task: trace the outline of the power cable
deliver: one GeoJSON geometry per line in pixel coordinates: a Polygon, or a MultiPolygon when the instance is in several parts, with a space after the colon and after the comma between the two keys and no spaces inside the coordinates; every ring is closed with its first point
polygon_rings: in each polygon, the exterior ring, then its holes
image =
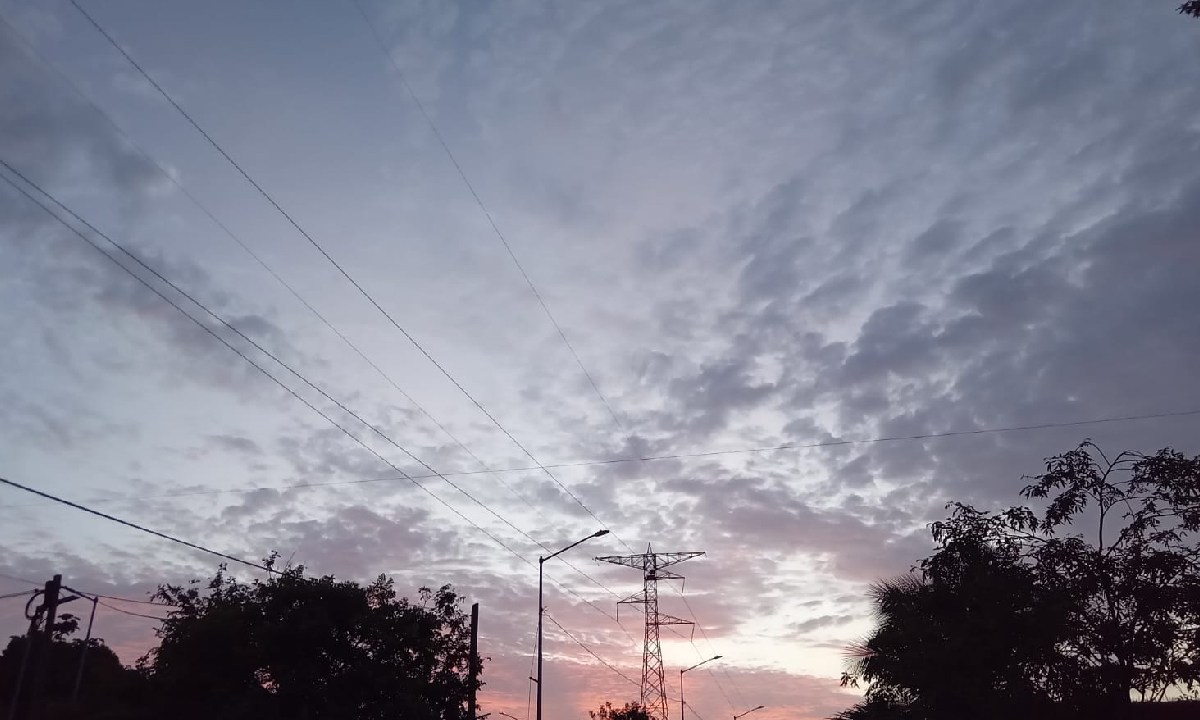
{"type": "Polygon", "coordinates": [[[164,603],[152,600],[127,598],[126,597],[109,595],[98,593],[86,593],[95,597],[115,601],[170,608],[179,607],[168,603],[164,603]]]}
{"type": "Polygon", "coordinates": [[[4,573],[0,573],[0,577],[11,580],[35,586],[36,587],[42,587],[42,583],[32,580],[4,573]]]}
{"type": "Polygon", "coordinates": [[[37,489],[0,477],[0,483],[7,485],[108,520],[142,532],[227,560],[232,561],[253,568],[270,572],[270,569],[262,565],[255,563],[162,533],[71,501],[67,500],[37,489]]]}
{"type": "Polygon", "coordinates": [[[169,618],[164,618],[146,614],[129,611],[102,601],[97,600],[99,605],[116,612],[130,616],[154,620],[160,622],[164,622],[169,618]]]}
{"type": "MultiPolygon", "coordinates": [[[[313,243],[338,270],[360,290],[376,307],[378,309],[404,334],[417,348],[447,376],[464,394],[476,404],[478,408],[482,411],[519,447],[536,463],[538,463],[538,469],[540,469],[548,475],[570,495],[598,522],[603,526],[607,528],[607,527],[593,512],[576,496],[551,473],[549,471],[547,467],[538,462],[534,456],[518,442],[516,440],[501,424],[476,401],[466,391],[439,363],[435,360],[401,327],[382,309],[366,292],[361,286],[350,277],[342,267],[335,262],[333,260],[320,246],[299,227],[291,217],[284,213],[285,217],[295,225],[297,229],[301,231],[309,241],[313,243]]],[[[103,34],[112,42],[117,49],[121,51],[140,72],[169,100],[196,128],[198,130],[234,165],[253,185],[269,199],[282,214],[283,211],[270,197],[266,195],[265,191],[250,179],[248,175],[226,154],[224,152],[204,131],[200,129],[190,117],[169,97],[161,87],[150,78],[141,67],[137,65],[127,53],[117,45],[109,35],[97,24],[95,20],[88,16],[76,2],[72,0],[72,4],[76,6],[92,23],[103,34]]],[[[525,277],[535,295],[541,303],[543,308],[554,323],[556,327],[559,331],[562,338],[568,345],[570,347],[569,341],[558,324],[554,319],[548,308],[545,304],[533,283],[532,282],[522,268],[521,269],[522,273],[525,277]]],[[[435,132],[437,132],[439,140],[442,142],[443,146],[462,175],[465,182],[470,186],[469,180],[466,177],[461,168],[453,157],[441,136],[439,131],[438,133],[435,125],[433,127],[435,132]]],[[[513,260],[518,266],[520,269],[520,264],[503,236],[493,222],[493,227],[509,252],[513,260]]],[[[581,368],[586,373],[588,372],[579,360],[578,355],[574,352],[574,348],[572,346],[571,350],[581,368]]],[[[472,193],[476,198],[484,212],[487,213],[487,209],[483,205],[472,187],[472,193]]],[[[425,114],[426,118],[432,125],[432,121],[421,105],[421,113],[425,114]]],[[[922,437],[933,437],[932,435],[930,436],[914,436],[905,439],[922,439],[922,437]]],[[[961,434],[978,434],[983,431],[971,431],[961,434]]],[[[668,459],[668,456],[659,456],[661,457],[651,459],[668,459]]],[[[593,380],[593,386],[599,395],[599,391],[593,380]]],[[[851,444],[851,441],[840,443],[831,443],[834,444],[851,444]]],[[[770,449],[784,449],[785,446],[781,446],[776,448],[767,448],[770,449]]],[[[414,93],[414,100],[420,103],[419,98],[416,98],[414,93]]],[[[366,18],[364,12],[364,17],[370,26],[369,18],[366,18]]],[[[613,414],[619,425],[619,419],[616,418],[615,413],[613,414]]],[[[756,451],[762,451],[768,449],[756,449],[756,451]]],[[[652,458],[644,458],[641,460],[645,461],[652,458]]],[[[588,379],[591,381],[592,379],[589,373],[588,379]]],[[[489,221],[491,219],[490,213],[488,214],[489,221]]],[[[361,13],[362,9],[361,6],[358,6],[361,13]]],[[[710,454],[724,454],[720,452],[710,454]]],[[[629,547],[623,540],[622,543],[629,547]]],[[[611,405],[609,409],[611,413],[612,411],[611,405]]],[[[376,35],[377,40],[379,40],[377,33],[376,35]]],[[[375,26],[371,26],[373,31],[375,26]]],[[[1033,429],[1031,428],[1021,428],[1024,429],[1033,429]]],[[[407,83],[405,80],[405,84],[407,88],[407,83]]],[[[797,447],[795,446],[786,446],[789,447],[797,447]]],[[[388,58],[391,58],[390,53],[388,58]]],[[[393,57],[393,64],[395,64],[393,57]]],[[[403,74],[401,74],[402,78],[403,80],[403,74]]]]}
{"type": "MultiPolygon", "coordinates": [[[[539,291],[479,194],[420,98],[407,80],[407,75],[388,48],[376,26],[371,20],[360,0],[353,0],[354,4],[380,50],[387,58],[408,95],[416,106],[493,231],[562,341],[567,348],[598,398],[607,410],[617,428],[624,434],[627,430],[612,405],[602,392],[539,291]]],[[[720,683],[709,672],[728,702],[728,697],[720,683]]],[[[633,551],[628,544],[621,541],[628,550],[633,551]]],[[[699,620],[693,612],[693,617],[699,626],[699,620]]]]}
{"type": "MultiPolygon", "coordinates": [[[[787,444],[772,446],[636,457],[614,458],[551,464],[544,466],[548,468],[580,468],[625,463],[646,463],[664,460],[701,458],[719,455],[762,453],[798,449],[807,449],[904,441],[924,440],[964,436],[1041,430],[1200,415],[1200,409],[1182,411],[1120,416],[1083,420],[953,431],[909,436],[893,436],[863,439],[827,441],[803,444],[787,444]]],[[[256,486],[248,488],[195,490],[155,495],[139,495],[137,499],[163,499],[222,494],[241,494],[267,490],[290,490],[387,482],[407,479],[400,477],[380,477],[351,480],[256,486]]],[[[439,475],[427,474],[410,475],[414,479],[427,479],[435,477],[458,477],[494,473],[513,473],[533,471],[540,468],[529,466],[470,471],[444,472],[439,475]]],[[[92,504],[127,501],[133,498],[93,498],[92,504]]],[[[0,505],[0,509],[25,507],[29,505],[0,505]]]]}
{"type": "MultiPolygon", "coordinates": [[[[1,158],[0,164],[42,194],[93,232],[100,236],[133,261],[201,309],[213,319],[248,343],[370,430],[377,436],[403,453],[487,512],[534,544],[549,552],[549,548],[535,539],[463,488],[447,478],[385,433],[259,344],[146,263],[133,253],[112,239],[45,191],[1,158]]],[[[594,584],[616,597],[620,596],[565,558],[563,562],[594,584]]],[[[406,474],[391,462],[383,461],[402,474],[406,474]]],[[[430,490],[425,490],[432,496],[437,497],[430,490]]]]}
{"type": "Polygon", "coordinates": [[[108,113],[95,102],[68,76],[56,68],[39,53],[10,22],[0,16],[0,23],[4,24],[9,32],[22,46],[27,55],[35,59],[45,68],[55,74],[85,102],[135,151],[148,163],[152,165],[225,234],[267,272],[314,316],[365,362],[412,406],[434,424],[440,431],[479,465],[486,472],[491,472],[498,483],[540,515],[540,511],[521,493],[489,469],[488,465],[417,401],[399,386],[397,382],[321,313],[247,244],[202,203],[176,178],[175,174],[169,172],[133,140],[108,113]]]}
{"type": "Polygon", "coordinates": [[[609,401],[601,391],[593,376],[585,366],[576,350],[524,267],[517,257],[509,242],[480,196],[423,103],[408,82],[406,74],[387,47],[377,28],[371,20],[359,0],[353,1],[381,52],[385,55],[396,72],[403,86],[423,117],[461,179],[533,295],[587,380],[595,394],[606,408],[614,423],[624,432],[625,427],[609,401]]]}
{"type": "Polygon", "coordinates": [[[531,714],[531,710],[534,682],[533,676],[536,659],[537,636],[535,633],[534,642],[534,648],[531,654],[529,676],[529,681],[527,684],[527,706],[525,720],[529,720],[531,714]]]}
{"type": "MultiPolygon", "coordinates": [[[[670,454],[639,456],[550,464],[544,466],[553,469],[587,467],[629,463],[644,463],[669,460],[691,459],[740,454],[758,454],[786,450],[823,448],[935,439],[953,437],[1043,430],[1156,419],[1195,416],[1200,415],[1200,409],[1108,417],[1095,419],[961,430],[911,435],[900,435],[861,439],[850,439],[823,441],[808,443],[786,443],[778,445],[670,454]]],[[[537,469],[533,468],[513,468],[509,470],[496,470],[500,472],[537,469]]]]}
{"type": "Polygon", "coordinates": [[[12,593],[0,595],[0,600],[16,598],[20,597],[24,597],[28,595],[37,593],[37,589],[33,589],[12,593]]]}
{"type": "MultiPolygon", "coordinates": [[[[709,651],[715,655],[715,649],[704,627],[700,622],[697,614],[692,607],[687,597],[681,590],[679,594],[685,605],[685,606],[695,622],[693,626],[700,630],[701,634],[709,648],[709,651]]],[[[705,669],[720,691],[722,695],[732,710],[737,711],[728,695],[721,683],[713,673],[710,666],[703,669],[705,669]]],[[[701,660],[705,659],[693,639],[691,639],[691,645],[701,660]]],[[[727,679],[732,683],[727,674],[727,679]]]]}
{"type": "MultiPolygon", "coordinates": [[[[405,473],[352,433],[316,407],[228,342],[207,325],[188,313],[146,280],[111,256],[81,232],[69,224],[5,175],[0,177],[61,223],[72,232],[173,307],[188,319],[241,357],[280,387],[314,411],[397,472],[411,480],[405,473]]],[[[140,261],[137,257],[64,206],[34,183],[13,168],[1,158],[0,164],[29,184],[94,232],[102,237],[194,303],[207,311],[207,308],[140,261]]],[[[438,496],[414,480],[414,484],[453,512],[479,529],[507,550],[523,560],[528,561],[490,533],[472,522],[438,496]]],[[[232,326],[222,320],[222,324],[259,348],[257,344],[232,326]]],[[[208,311],[214,318],[221,319],[208,311]]]]}
{"type": "MultiPolygon", "coordinates": [[[[549,470],[545,468],[529,450],[521,443],[438,361],[356,280],[289,214],[229,155],[119,43],[75,0],[69,1],[88,21],[180,114],[191,125],[316,249],[381,314],[431,363],[469,400],[517,447],[598,523],[605,529],[611,530],[583,501],[549,470]]],[[[614,537],[632,551],[630,546],[613,533],[614,537]]]]}
{"type": "MultiPolygon", "coordinates": [[[[487,530],[468,518],[446,501],[418,482],[347,429],[300,395],[227,341],[206,324],[194,317],[139,275],[118,261],[76,228],[72,226],[7,176],[0,175],[3,179],[78,237],[150,290],[207,333],[216,339],[288,393],[311,409],[340,431],[460,518],[477,529],[498,545],[531,567],[533,563],[487,530]]],[[[0,164],[100,237],[201,309],[226,328],[237,335],[383,438],[431,471],[431,467],[421,461],[374,426],[356,414],[242,332],[214,313],[210,309],[149,266],[134,254],[92,225],[1,158],[0,164]]],[[[565,591],[615,622],[628,635],[617,619],[574,591],[555,582],[565,591]]],[[[616,593],[577,568],[575,569],[598,586],[616,597],[616,593]]],[[[487,506],[450,481],[446,480],[453,487],[488,510],[487,506]]],[[[114,519],[101,513],[75,505],[89,512],[114,519]]],[[[32,491],[51,499],[57,499],[39,492],[32,491]]],[[[501,520],[512,526],[508,521],[493,512],[501,520]]],[[[266,567],[250,564],[262,570],[266,567]]]]}
{"type": "Polygon", "coordinates": [[[632,679],[620,670],[606,661],[587,645],[572,634],[564,627],[552,616],[547,613],[544,615],[569,638],[607,668],[631,684],[640,687],[640,684],[632,679]]]}
{"type": "Polygon", "coordinates": [[[165,618],[130,611],[112,605],[103,601],[103,598],[153,605],[169,609],[179,608],[179,606],[149,601],[132,600],[118,597],[82,591],[63,584],[63,589],[70,591],[81,597],[94,600],[98,604],[114,611],[128,615],[163,621],[165,618]]]}

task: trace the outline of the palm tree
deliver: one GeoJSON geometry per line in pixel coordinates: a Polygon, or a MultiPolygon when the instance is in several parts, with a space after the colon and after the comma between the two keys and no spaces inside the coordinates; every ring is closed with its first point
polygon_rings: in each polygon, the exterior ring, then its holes
{"type": "Polygon", "coordinates": [[[848,648],[843,685],[867,684],[864,702],[836,716],[837,720],[888,720],[904,718],[991,718],[1029,716],[1037,709],[1048,706],[1052,697],[1037,681],[1054,663],[1057,632],[1052,607],[1038,588],[1029,569],[999,550],[980,543],[965,543],[941,553],[937,564],[927,564],[923,570],[872,584],[869,591],[876,627],[870,636],[848,648]]]}

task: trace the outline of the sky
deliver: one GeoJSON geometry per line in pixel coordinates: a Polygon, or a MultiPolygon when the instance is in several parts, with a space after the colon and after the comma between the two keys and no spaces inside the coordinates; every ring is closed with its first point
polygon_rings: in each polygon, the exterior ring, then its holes
{"type": "MultiPolygon", "coordinates": [[[[686,675],[689,713],[710,720],[762,705],[760,720],[827,717],[857,698],[837,685],[845,646],[871,630],[868,583],[904,572],[931,550],[927,527],[951,500],[1003,508],[1046,459],[1090,437],[1107,450],[1200,452],[1200,326],[1200,24],[1175,14],[1175,2],[907,0],[886,3],[804,2],[280,2],[81,0],[82,6],[229,157],[225,157],[67,1],[0,0],[0,158],[83,219],[58,214],[115,254],[82,220],[127,249],[128,274],[5,182],[0,200],[0,475],[224,553],[255,560],[273,552],[316,573],[363,581],[387,573],[406,594],[448,583],[481,608],[482,709],[527,718],[537,607],[537,558],[605,527],[612,532],[547,563],[546,716],[578,719],[605,700],[637,700],[642,617],[616,601],[641,589],[638,572],[592,559],[646,550],[706,552],[677,568],[688,580],[660,585],[661,611],[698,623],[662,633],[669,698],[677,713],[677,670],[719,653],[724,658],[686,675]],[[964,432],[1148,415],[1166,417],[1003,432],[964,432]],[[589,461],[682,455],[673,459],[593,465],[589,461]],[[204,303],[211,317],[145,268],[204,303]],[[863,440],[948,433],[949,437],[871,442],[863,440]]],[[[218,559],[8,488],[0,488],[0,595],[59,574],[78,589],[130,597],[215,572],[218,559]]],[[[153,643],[155,622],[101,608],[95,631],[131,663],[153,643]]],[[[24,630],[19,601],[0,601],[0,635],[24,630]]]]}

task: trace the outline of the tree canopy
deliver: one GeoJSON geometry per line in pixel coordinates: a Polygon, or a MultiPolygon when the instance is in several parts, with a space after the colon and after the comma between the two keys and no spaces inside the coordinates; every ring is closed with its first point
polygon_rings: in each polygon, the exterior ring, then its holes
{"type": "Polygon", "coordinates": [[[463,720],[471,687],[469,672],[469,620],[449,585],[435,591],[422,587],[415,602],[397,597],[391,580],[383,576],[366,586],[327,577],[304,577],[302,568],[289,568],[265,581],[243,583],[220,572],[204,587],[162,586],[156,598],[179,607],[160,628],[160,644],[141,663],[162,703],[178,706],[176,718],[242,717],[265,718],[408,718],[414,720],[463,720]]]}
{"type": "Polygon", "coordinates": [[[613,706],[611,702],[607,701],[596,710],[588,712],[590,720],[650,720],[649,712],[638,702],[628,702],[623,706],[618,708],[613,706]]]}
{"type": "Polygon", "coordinates": [[[1110,459],[1089,441],[1074,450],[1052,458],[1021,494],[1040,508],[1020,506],[992,513],[954,502],[949,517],[930,526],[937,549],[914,573],[874,585],[870,591],[879,624],[869,638],[851,648],[844,684],[867,683],[865,700],[840,718],[1003,717],[1073,711],[1084,717],[1130,704],[1131,699],[1162,700],[1170,691],[1194,693],[1200,685],[1200,552],[1196,540],[1200,525],[1200,460],[1167,449],[1150,456],[1127,452],[1110,459]]]}
{"type": "MultiPolygon", "coordinates": [[[[45,691],[48,701],[44,718],[84,717],[82,713],[74,712],[76,706],[92,709],[86,716],[97,720],[131,717],[143,694],[143,678],[136,672],[123,667],[117,655],[99,639],[93,638],[87,641],[80,639],[69,640],[62,634],[74,631],[56,623],[56,638],[50,646],[45,691]],[[85,644],[87,649],[83,672],[79,679],[79,696],[74,698],[75,684],[85,644]]],[[[25,636],[13,636],[0,655],[0,707],[7,711],[11,703],[27,641],[25,636]]]]}
{"type": "MultiPolygon", "coordinates": [[[[142,658],[135,669],[124,668],[102,641],[91,640],[78,704],[70,702],[83,641],[66,639],[77,623],[70,617],[55,624],[43,718],[107,718],[111,720],[146,720],[150,718],[256,720],[366,720],[401,717],[410,720],[465,720],[472,681],[470,674],[470,622],[451,586],[420,590],[414,600],[397,596],[391,580],[383,576],[366,585],[323,577],[306,577],[302,566],[273,573],[268,579],[243,582],[221,570],[207,582],[161,586],[154,597],[175,607],[158,631],[159,645],[142,658]]],[[[0,696],[14,686],[26,639],[15,636],[0,657],[0,696]]]]}

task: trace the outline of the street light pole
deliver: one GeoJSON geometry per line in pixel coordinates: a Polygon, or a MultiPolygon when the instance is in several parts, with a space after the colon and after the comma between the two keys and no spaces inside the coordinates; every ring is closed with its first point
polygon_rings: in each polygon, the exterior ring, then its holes
{"type": "Polygon", "coordinates": [[[680,700],[681,720],[685,720],[684,713],[685,704],[684,699],[684,673],[697,668],[705,664],[722,658],[724,656],[716,655],[692,666],[685,669],[680,669],[680,700]]]}
{"type": "Polygon", "coordinates": [[[764,705],[760,705],[742,713],[733,716],[733,720],[738,720],[740,718],[753,712],[764,708],[764,705]]]}
{"type": "Polygon", "coordinates": [[[543,663],[543,617],[544,613],[543,596],[543,589],[544,563],[589,540],[609,534],[609,529],[602,529],[548,556],[543,557],[539,556],[538,622],[537,627],[537,677],[535,681],[537,686],[536,715],[536,720],[542,720],[542,701],[543,679],[542,669],[543,663]]]}

